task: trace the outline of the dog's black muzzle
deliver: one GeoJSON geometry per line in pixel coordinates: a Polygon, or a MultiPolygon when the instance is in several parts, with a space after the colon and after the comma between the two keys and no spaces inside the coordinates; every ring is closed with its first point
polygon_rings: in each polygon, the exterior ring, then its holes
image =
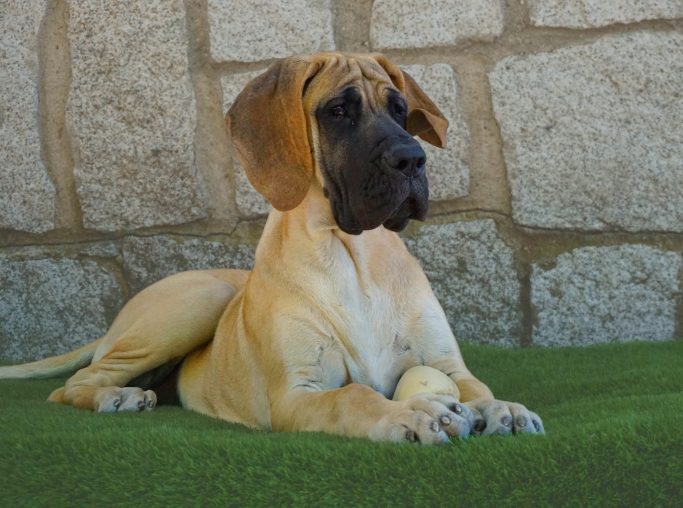
{"type": "Polygon", "coordinates": [[[330,196],[336,222],[342,230],[350,234],[359,234],[366,230],[370,230],[382,225],[393,231],[399,231],[406,227],[410,219],[424,220],[428,205],[428,189],[425,171],[426,155],[418,142],[394,123],[389,129],[381,129],[374,138],[382,140],[364,153],[368,163],[362,164],[353,164],[338,181],[339,192],[330,196]]]}
{"type": "Polygon", "coordinates": [[[396,171],[409,178],[416,178],[424,176],[425,170],[426,156],[422,148],[415,139],[409,137],[392,142],[380,155],[379,162],[383,169],[390,171],[396,171]]]}

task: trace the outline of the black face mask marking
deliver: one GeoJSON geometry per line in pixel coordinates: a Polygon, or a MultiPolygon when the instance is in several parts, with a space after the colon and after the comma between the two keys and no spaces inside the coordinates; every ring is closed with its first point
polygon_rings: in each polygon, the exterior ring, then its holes
{"type": "Polygon", "coordinates": [[[428,188],[425,170],[426,156],[420,145],[405,129],[407,114],[407,107],[404,99],[397,91],[388,90],[377,111],[372,111],[357,88],[352,86],[342,90],[339,95],[322,103],[316,110],[321,150],[320,168],[325,182],[325,194],[330,201],[335,220],[340,229],[349,234],[359,234],[382,225],[393,231],[401,231],[411,219],[424,220],[428,204],[428,188]]]}

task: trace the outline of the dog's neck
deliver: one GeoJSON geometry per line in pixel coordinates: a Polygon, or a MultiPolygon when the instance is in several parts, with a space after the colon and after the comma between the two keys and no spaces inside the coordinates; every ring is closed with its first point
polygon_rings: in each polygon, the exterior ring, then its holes
{"type": "Polygon", "coordinates": [[[321,185],[315,180],[311,185],[307,194],[301,204],[292,210],[283,214],[285,218],[284,227],[289,228],[296,228],[306,233],[307,237],[313,239],[328,235],[336,231],[345,235],[339,228],[335,221],[329,201],[324,195],[321,185]]]}
{"type": "Polygon", "coordinates": [[[339,228],[334,218],[329,201],[324,195],[322,188],[318,182],[314,182],[301,204],[294,209],[286,212],[272,210],[267,221],[262,239],[267,239],[268,245],[258,244],[255,270],[259,269],[259,251],[263,249],[272,252],[277,250],[284,266],[289,262],[319,263],[322,268],[332,263],[341,256],[350,256],[360,271],[368,256],[374,256],[377,249],[388,248],[403,248],[403,243],[397,234],[381,226],[358,235],[349,235],[339,228]]]}

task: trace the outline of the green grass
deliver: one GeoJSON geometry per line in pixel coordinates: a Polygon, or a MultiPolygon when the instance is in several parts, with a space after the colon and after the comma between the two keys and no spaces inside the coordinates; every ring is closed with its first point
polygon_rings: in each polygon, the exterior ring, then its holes
{"type": "Polygon", "coordinates": [[[153,412],[137,414],[97,415],[42,401],[60,381],[0,381],[0,506],[290,506],[521,506],[683,506],[683,341],[663,344],[626,344],[562,350],[531,349],[509,350],[470,346],[462,347],[470,368],[489,384],[499,398],[523,402],[543,416],[547,433],[545,437],[472,438],[446,446],[432,448],[409,445],[390,445],[317,434],[280,434],[255,432],[173,407],[161,407],[153,412]]]}

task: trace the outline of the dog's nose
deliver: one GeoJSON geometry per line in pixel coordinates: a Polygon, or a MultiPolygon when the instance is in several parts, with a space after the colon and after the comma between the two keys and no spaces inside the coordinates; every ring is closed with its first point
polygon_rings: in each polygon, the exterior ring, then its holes
{"type": "Polygon", "coordinates": [[[426,156],[420,145],[415,141],[411,139],[409,143],[399,143],[391,145],[382,155],[384,163],[390,168],[401,172],[407,176],[414,177],[421,175],[425,169],[426,156]]]}

